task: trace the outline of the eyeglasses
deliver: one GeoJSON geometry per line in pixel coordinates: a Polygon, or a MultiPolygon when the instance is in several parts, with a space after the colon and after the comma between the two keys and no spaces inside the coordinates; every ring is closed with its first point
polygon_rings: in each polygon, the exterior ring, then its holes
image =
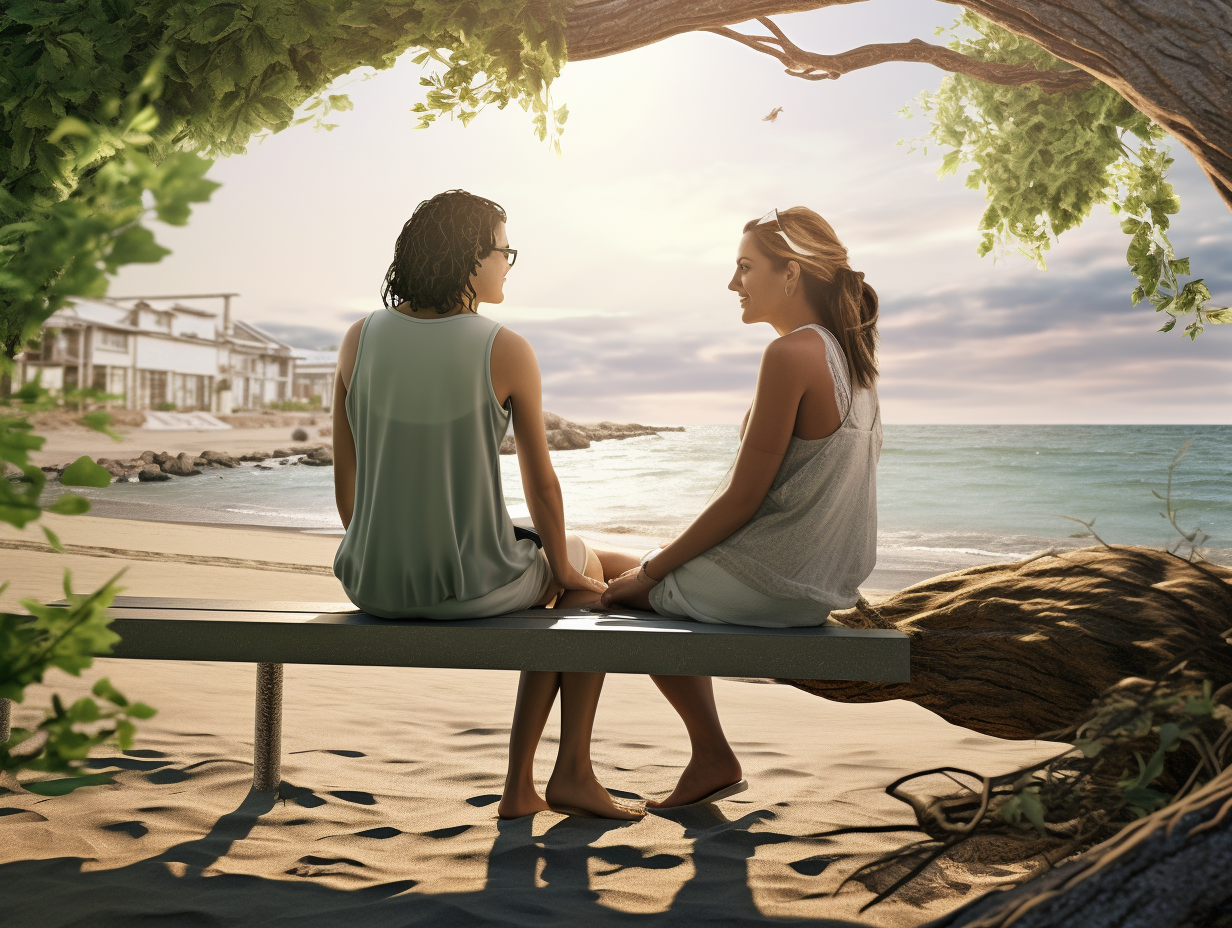
{"type": "Polygon", "coordinates": [[[505,247],[497,247],[492,250],[505,254],[510,269],[514,264],[518,253],[516,249],[505,247]]]}
{"type": "Polygon", "coordinates": [[[780,217],[777,208],[774,208],[761,219],[757,223],[758,226],[771,222],[775,223],[778,233],[792,251],[802,256],[816,256],[815,253],[805,250],[796,245],[788,236],[785,231],[780,217]]]}

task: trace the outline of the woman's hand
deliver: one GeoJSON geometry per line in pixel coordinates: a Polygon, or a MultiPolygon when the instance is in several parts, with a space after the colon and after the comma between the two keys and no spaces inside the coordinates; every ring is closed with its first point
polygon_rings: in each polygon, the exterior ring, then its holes
{"type": "Polygon", "coordinates": [[[631,569],[611,581],[601,598],[601,604],[606,607],[616,604],[624,604],[647,610],[652,610],[649,599],[649,592],[660,582],[650,577],[640,565],[639,567],[631,569]]]}
{"type": "Polygon", "coordinates": [[[596,594],[603,594],[609,586],[601,580],[594,579],[578,571],[570,564],[560,573],[553,572],[558,584],[566,591],[575,590],[592,592],[596,594]]]}

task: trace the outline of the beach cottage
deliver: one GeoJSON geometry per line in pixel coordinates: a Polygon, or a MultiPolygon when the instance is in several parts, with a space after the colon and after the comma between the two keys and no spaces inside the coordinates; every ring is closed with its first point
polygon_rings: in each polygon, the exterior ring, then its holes
{"type": "Polygon", "coordinates": [[[89,387],[123,398],[116,404],[129,409],[173,409],[228,413],[235,409],[256,409],[292,396],[295,373],[295,350],[252,324],[231,320],[231,294],[77,300],[52,315],[44,325],[40,347],[17,355],[15,381],[23,384],[41,374],[42,385],[57,392],[89,387]],[[180,302],[186,300],[222,299],[222,314],[180,302]]]}
{"type": "Polygon", "coordinates": [[[302,402],[311,403],[314,398],[318,399],[323,410],[328,411],[332,408],[333,390],[338,354],[337,350],[301,350],[297,351],[297,359],[295,368],[294,399],[302,402]]]}

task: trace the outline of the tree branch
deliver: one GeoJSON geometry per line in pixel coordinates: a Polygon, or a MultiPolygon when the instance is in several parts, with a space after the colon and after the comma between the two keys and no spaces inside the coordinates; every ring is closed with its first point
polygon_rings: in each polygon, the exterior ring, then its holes
{"type": "Polygon", "coordinates": [[[943,70],[963,74],[991,83],[1009,86],[1037,85],[1047,93],[1060,93],[1089,88],[1096,80],[1090,73],[1077,69],[1044,72],[1030,65],[1012,65],[978,60],[945,47],[914,39],[907,42],[866,45],[835,55],[825,55],[800,49],[767,17],[757,18],[774,36],[748,36],[725,26],[709,28],[702,30],[726,37],[777,59],[784,64],[789,75],[808,80],[836,79],[846,73],[886,62],[915,62],[931,64],[943,70]]]}
{"type": "MultiPolygon", "coordinates": [[[[1232,57],[1232,3],[1222,0],[952,0],[957,4],[1037,43],[1057,57],[1109,84],[1143,113],[1169,131],[1187,147],[1232,209],[1232,82],[1225,79],[1232,57]]],[[[575,0],[567,15],[567,49],[571,61],[599,58],[648,45],[682,33],[728,26],[758,17],[850,4],[861,0],[575,0]]]]}

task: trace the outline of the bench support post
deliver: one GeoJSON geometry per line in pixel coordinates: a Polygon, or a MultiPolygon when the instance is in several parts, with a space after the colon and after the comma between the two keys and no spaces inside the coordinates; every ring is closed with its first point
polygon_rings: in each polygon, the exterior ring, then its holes
{"type": "Polygon", "coordinates": [[[0,698],[0,744],[6,743],[11,738],[11,700],[4,698],[0,698]]]}
{"type": "Polygon", "coordinates": [[[283,665],[278,663],[257,663],[253,790],[265,792],[276,791],[281,781],[280,769],[283,665]]]}

